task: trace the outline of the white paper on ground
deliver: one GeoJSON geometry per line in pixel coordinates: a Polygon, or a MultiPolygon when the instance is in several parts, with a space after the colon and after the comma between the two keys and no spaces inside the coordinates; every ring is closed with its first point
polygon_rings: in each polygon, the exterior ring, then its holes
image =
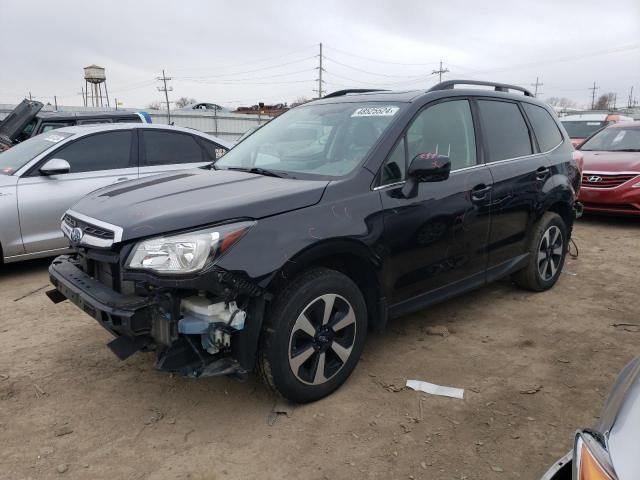
{"type": "Polygon", "coordinates": [[[464,389],[457,388],[437,385],[427,382],[416,380],[407,380],[406,386],[411,389],[424,392],[429,394],[445,396],[455,398],[463,399],[464,389]]]}

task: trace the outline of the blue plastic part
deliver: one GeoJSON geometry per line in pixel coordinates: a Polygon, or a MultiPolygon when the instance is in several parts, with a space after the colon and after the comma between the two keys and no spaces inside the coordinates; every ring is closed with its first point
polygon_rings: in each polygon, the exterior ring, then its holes
{"type": "Polygon", "coordinates": [[[178,325],[178,329],[179,333],[188,334],[202,334],[207,333],[208,329],[211,324],[208,321],[192,317],[186,317],[179,320],[178,325]]]}

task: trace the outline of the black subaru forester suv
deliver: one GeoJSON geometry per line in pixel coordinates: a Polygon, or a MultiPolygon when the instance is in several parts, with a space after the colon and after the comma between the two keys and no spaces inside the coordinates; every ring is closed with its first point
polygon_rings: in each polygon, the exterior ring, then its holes
{"type": "Polygon", "coordinates": [[[93,192],[70,209],[62,219],[62,228],[76,252],[56,258],[50,268],[53,302],[70,299],[116,337],[109,346],[121,360],[139,350],[156,352],[158,368],[194,377],[218,375],[244,376],[255,368],[269,385],[294,402],[309,402],[328,395],[345,381],[359,360],[368,330],[381,330],[389,320],[510,275],[519,286],[538,292],[552,287],[560,276],[571,233],[580,175],[569,139],[551,109],[520,87],[486,82],[448,80],[425,92],[341,91],[290,110],[243,140],[210,168],[170,173],[117,185],[93,192]],[[454,88],[468,83],[490,88],[454,88]]]}

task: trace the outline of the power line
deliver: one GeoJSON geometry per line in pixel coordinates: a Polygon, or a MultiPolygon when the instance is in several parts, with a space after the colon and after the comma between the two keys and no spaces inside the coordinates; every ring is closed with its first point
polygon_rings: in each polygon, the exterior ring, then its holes
{"type": "Polygon", "coordinates": [[[363,69],[346,64],[329,57],[325,56],[325,59],[349,69],[363,73],[371,75],[389,78],[410,78],[415,77],[415,74],[411,75],[402,75],[386,74],[368,71],[363,69]]]}
{"type": "Polygon", "coordinates": [[[312,56],[292,61],[270,66],[261,67],[256,69],[248,70],[240,72],[232,72],[219,74],[215,75],[195,76],[175,77],[177,79],[202,79],[215,78],[226,77],[251,73],[272,69],[290,65],[302,62],[307,60],[316,58],[316,56],[312,56]]]}
{"type": "Polygon", "coordinates": [[[342,54],[345,55],[366,60],[373,62],[387,64],[399,65],[404,66],[423,66],[436,65],[438,62],[420,63],[406,63],[376,59],[347,52],[330,46],[329,49],[342,54]]]}

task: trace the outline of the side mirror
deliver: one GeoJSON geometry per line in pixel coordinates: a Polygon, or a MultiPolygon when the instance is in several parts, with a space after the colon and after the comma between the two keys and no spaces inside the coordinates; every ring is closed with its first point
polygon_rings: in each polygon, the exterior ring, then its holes
{"type": "Polygon", "coordinates": [[[70,169],[70,165],[66,160],[59,158],[54,158],[47,161],[39,170],[40,174],[47,176],[52,175],[69,173],[70,169]]]}
{"type": "Polygon", "coordinates": [[[420,153],[414,157],[409,166],[407,173],[407,180],[402,190],[404,196],[407,198],[413,197],[417,194],[418,184],[424,182],[440,182],[448,179],[451,171],[451,163],[448,156],[431,153],[420,153]]]}

